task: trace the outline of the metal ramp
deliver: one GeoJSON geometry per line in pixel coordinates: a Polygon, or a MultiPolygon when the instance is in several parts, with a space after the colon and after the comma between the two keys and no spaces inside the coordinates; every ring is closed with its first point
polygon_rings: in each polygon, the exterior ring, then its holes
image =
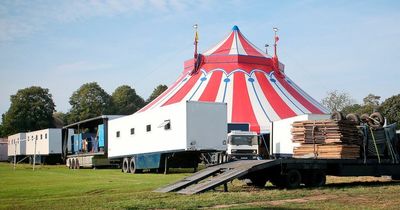
{"type": "Polygon", "coordinates": [[[196,173],[177,182],[155,190],[155,192],[176,192],[182,194],[194,194],[204,192],[208,190],[213,189],[228,182],[241,177],[251,172],[263,169],[271,166],[277,164],[275,160],[240,160],[242,161],[237,161],[223,164],[207,168],[196,173]]]}

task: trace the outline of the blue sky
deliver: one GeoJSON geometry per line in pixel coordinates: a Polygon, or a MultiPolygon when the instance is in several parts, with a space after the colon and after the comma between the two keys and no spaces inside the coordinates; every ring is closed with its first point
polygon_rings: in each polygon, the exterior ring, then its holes
{"type": "Polygon", "coordinates": [[[280,27],[279,58],[286,66],[286,74],[307,92],[319,101],[326,96],[326,92],[335,89],[349,93],[358,102],[362,102],[362,98],[371,93],[378,95],[384,99],[400,92],[400,1],[268,1],[264,0],[232,1],[137,0],[91,1],[16,1],[2,0],[0,4],[0,115],[10,107],[9,96],[16,93],[18,89],[36,85],[49,88],[57,107],[57,111],[67,112],[70,107],[68,101],[73,92],[84,83],[96,81],[110,94],[119,86],[125,84],[134,87],[139,95],[147,98],[158,84],[171,84],[181,72],[184,60],[191,58],[193,51],[193,24],[199,24],[199,48],[202,52],[217,43],[229,32],[233,25],[238,25],[244,35],[258,47],[263,48],[264,44],[273,42],[273,26],[280,27]]]}

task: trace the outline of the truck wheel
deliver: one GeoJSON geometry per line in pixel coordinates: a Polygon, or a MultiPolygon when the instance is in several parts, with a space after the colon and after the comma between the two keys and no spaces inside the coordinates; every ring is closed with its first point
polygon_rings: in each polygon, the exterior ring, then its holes
{"type": "Polygon", "coordinates": [[[297,188],[300,186],[301,182],[301,175],[299,171],[295,169],[291,169],[293,170],[289,170],[283,177],[285,187],[290,189],[297,188]]]}
{"type": "Polygon", "coordinates": [[[127,158],[123,158],[122,166],[122,170],[124,173],[128,173],[129,171],[129,159],[127,158]]]}
{"type": "Polygon", "coordinates": [[[324,172],[319,170],[315,170],[317,171],[313,171],[310,173],[306,174],[305,178],[303,181],[306,187],[320,187],[324,185],[325,185],[326,181],[326,176],[324,172]]]}

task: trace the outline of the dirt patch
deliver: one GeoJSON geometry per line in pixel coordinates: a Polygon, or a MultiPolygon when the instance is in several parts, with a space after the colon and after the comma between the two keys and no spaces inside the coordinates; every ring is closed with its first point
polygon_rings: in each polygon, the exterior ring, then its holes
{"type": "Polygon", "coordinates": [[[333,195],[317,195],[313,196],[310,196],[301,198],[289,199],[270,201],[263,201],[244,203],[235,204],[219,205],[208,207],[202,208],[205,209],[211,209],[228,208],[242,206],[264,206],[268,205],[277,206],[282,205],[288,203],[305,203],[311,201],[320,201],[337,198],[339,196],[333,195]]]}

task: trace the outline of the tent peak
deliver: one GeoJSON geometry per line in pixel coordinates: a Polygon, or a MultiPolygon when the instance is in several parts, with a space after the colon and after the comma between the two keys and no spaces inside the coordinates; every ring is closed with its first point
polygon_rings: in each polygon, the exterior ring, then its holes
{"type": "Polygon", "coordinates": [[[232,28],[233,31],[239,31],[239,29],[237,25],[234,25],[232,28]]]}

